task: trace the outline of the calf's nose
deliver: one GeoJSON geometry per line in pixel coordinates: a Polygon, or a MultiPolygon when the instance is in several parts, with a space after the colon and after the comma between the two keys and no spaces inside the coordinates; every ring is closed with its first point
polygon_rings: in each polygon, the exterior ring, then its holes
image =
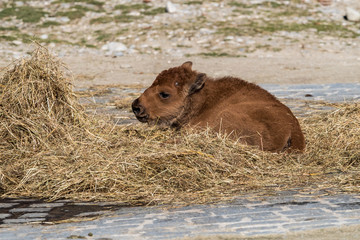
{"type": "Polygon", "coordinates": [[[137,115],[141,112],[143,111],[142,107],[139,103],[139,100],[137,99],[135,99],[132,104],[132,109],[135,115],[137,115]]]}
{"type": "Polygon", "coordinates": [[[145,108],[139,103],[139,99],[137,99],[133,101],[132,105],[132,109],[134,113],[137,117],[145,117],[147,116],[145,112],[145,108]]]}

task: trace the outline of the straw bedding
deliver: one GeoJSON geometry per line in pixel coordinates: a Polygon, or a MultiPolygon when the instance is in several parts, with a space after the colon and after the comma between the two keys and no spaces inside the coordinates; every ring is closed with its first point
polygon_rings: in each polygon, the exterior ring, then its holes
{"type": "Polygon", "coordinates": [[[188,130],[175,132],[142,125],[124,126],[115,126],[103,117],[86,116],[72,89],[71,82],[66,75],[64,66],[58,61],[43,47],[38,47],[33,53],[30,59],[20,61],[0,77],[0,192],[3,197],[25,197],[44,198],[50,200],[65,198],[76,200],[117,201],[133,205],[172,203],[203,203],[230,199],[234,196],[254,191],[267,193],[295,187],[323,190],[329,193],[339,191],[360,192],[360,173],[359,169],[360,157],[359,139],[360,133],[360,105],[357,103],[333,105],[334,111],[314,115],[300,120],[307,139],[307,148],[304,154],[277,154],[260,151],[251,147],[243,146],[223,136],[214,134],[209,131],[199,132],[188,130]]]}

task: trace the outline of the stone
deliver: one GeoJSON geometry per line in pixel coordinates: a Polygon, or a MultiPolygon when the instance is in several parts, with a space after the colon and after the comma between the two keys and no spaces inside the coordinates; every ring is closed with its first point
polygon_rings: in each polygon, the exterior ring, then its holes
{"type": "Polygon", "coordinates": [[[44,40],[47,39],[48,39],[48,34],[43,34],[39,37],[44,40]]]}
{"type": "Polygon", "coordinates": [[[350,7],[348,7],[347,6],[346,11],[345,19],[349,21],[356,22],[360,21],[360,12],[350,7]]]}
{"type": "Polygon", "coordinates": [[[177,8],[176,7],[172,2],[168,1],[167,0],[166,7],[166,12],[170,13],[174,13],[177,12],[177,8]]]}
{"type": "Polygon", "coordinates": [[[12,41],[13,44],[18,46],[19,45],[23,44],[23,42],[19,40],[16,40],[12,41]]]}
{"type": "Polygon", "coordinates": [[[0,219],[4,219],[12,215],[10,214],[4,213],[0,213],[0,219]]]}
{"type": "Polygon", "coordinates": [[[113,52],[117,52],[126,51],[127,49],[127,47],[123,44],[119,42],[110,42],[108,43],[104,45],[103,45],[101,49],[106,51],[113,52]]]}
{"type": "Polygon", "coordinates": [[[60,22],[65,23],[69,22],[71,20],[67,17],[60,17],[59,20],[60,22]]]}

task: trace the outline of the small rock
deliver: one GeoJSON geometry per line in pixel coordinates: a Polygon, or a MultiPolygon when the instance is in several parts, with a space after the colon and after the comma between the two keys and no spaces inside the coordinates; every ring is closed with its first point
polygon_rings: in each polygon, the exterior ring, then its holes
{"type": "Polygon", "coordinates": [[[13,44],[18,46],[22,44],[23,44],[23,42],[19,40],[16,40],[12,41],[13,44]]]}
{"type": "Polygon", "coordinates": [[[127,14],[130,16],[140,16],[141,15],[140,12],[137,11],[133,11],[127,14]]]}
{"type": "Polygon", "coordinates": [[[346,10],[346,14],[344,18],[349,21],[356,22],[360,21],[360,15],[359,11],[356,10],[350,7],[347,7],[346,10]]]}
{"type": "Polygon", "coordinates": [[[16,1],[15,3],[17,7],[21,7],[24,6],[24,2],[20,1],[16,1]]]}
{"type": "Polygon", "coordinates": [[[239,43],[245,42],[244,41],[242,38],[238,37],[237,36],[236,41],[239,43]]]}
{"type": "Polygon", "coordinates": [[[48,39],[48,35],[47,34],[43,34],[39,37],[42,39],[44,39],[42,40],[48,39]]]}
{"type": "Polygon", "coordinates": [[[61,17],[59,20],[60,22],[65,23],[69,22],[71,20],[67,17],[61,17]]]}
{"type": "Polygon", "coordinates": [[[121,63],[120,68],[124,69],[128,69],[133,67],[132,66],[128,64],[122,64],[121,63]]]}
{"type": "Polygon", "coordinates": [[[206,35],[204,34],[211,34],[215,32],[216,31],[206,28],[202,28],[199,30],[200,34],[206,35]]]}
{"type": "Polygon", "coordinates": [[[108,44],[103,45],[101,49],[105,51],[107,51],[113,53],[118,52],[122,52],[127,50],[127,47],[123,44],[119,42],[111,42],[107,43],[108,44]]]}
{"type": "Polygon", "coordinates": [[[116,57],[120,57],[124,56],[124,53],[120,51],[117,51],[113,53],[113,56],[116,57]]]}
{"type": "Polygon", "coordinates": [[[166,7],[166,12],[171,13],[175,13],[177,11],[176,7],[172,2],[168,1],[167,0],[166,7]]]}

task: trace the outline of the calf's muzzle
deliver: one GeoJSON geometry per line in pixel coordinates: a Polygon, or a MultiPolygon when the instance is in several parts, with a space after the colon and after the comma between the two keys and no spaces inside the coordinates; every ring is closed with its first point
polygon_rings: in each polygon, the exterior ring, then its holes
{"type": "Polygon", "coordinates": [[[132,110],[134,113],[137,119],[141,122],[147,122],[149,116],[148,115],[145,110],[145,109],[139,102],[139,98],[138,98],[134,100],[132,104],[132,110]]]}

